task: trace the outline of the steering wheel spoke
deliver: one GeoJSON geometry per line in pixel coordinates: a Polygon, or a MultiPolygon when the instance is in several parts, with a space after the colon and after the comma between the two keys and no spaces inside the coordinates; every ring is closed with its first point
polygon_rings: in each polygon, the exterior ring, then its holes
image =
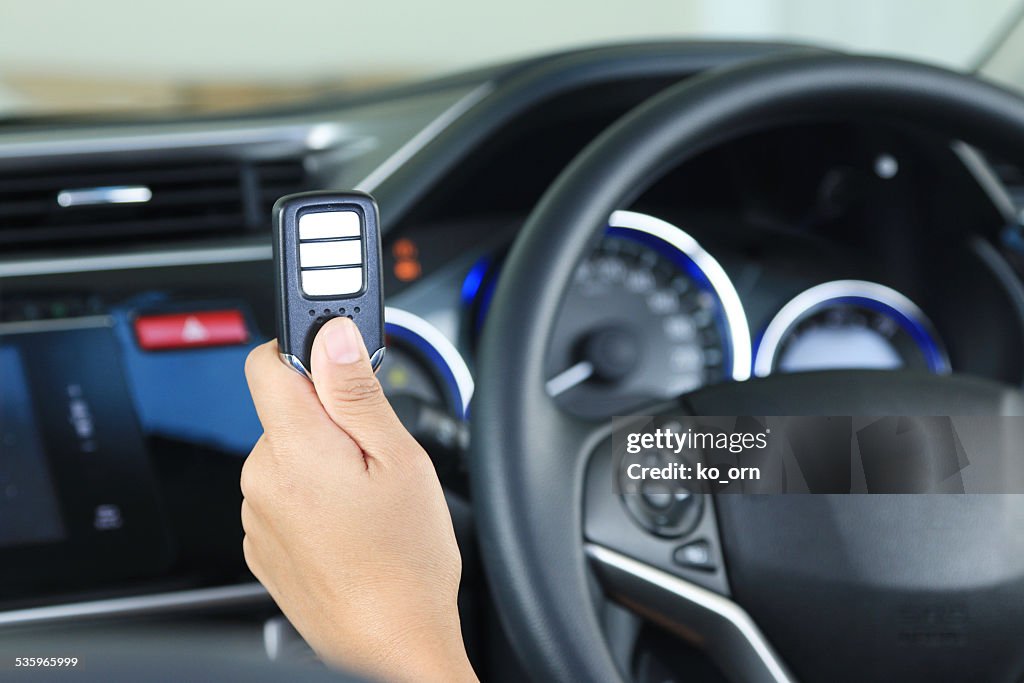
{"type": "Polygon", "coordinates": [[[586,543],[586,552],[609,596],[638,614],[706,650],[728,676],[735,680],[775,683],[794,681],[790,673],[748,613],[727,597],[667,571],[596,543],[586,543]]]}
{"type": "Polygon", "coordinates": [[[688,491],[621,483],[622,472],[617,471],[611,438],[606,427],[604,436],[595,444],[587,462],[584,501],[583,529],[586,555],[609,598],[703,648],[738,680],[791,681],[785,668],[749,615],[731,599],[725,565],[715,517],[713,496],[698,490],[688,491]]]}

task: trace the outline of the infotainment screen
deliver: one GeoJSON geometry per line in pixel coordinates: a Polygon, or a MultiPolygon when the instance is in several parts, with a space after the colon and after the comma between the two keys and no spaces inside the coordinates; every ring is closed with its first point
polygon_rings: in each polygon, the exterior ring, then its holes
{"type": "Polygon", "coordinates": [[[0,598],[100,586],[111,580],[152,575],[164,570],[172,555],[160,493],[123,372],[120,353],[109,316],[0,324],[0,598]]]}
{"type": "Polygon", "coordinates": [[[65,533],[55,489],[37,420],[32,407],[28,384],[20,351],[15,346],[0,346],[0,458],[0,548],[35,543],[57,542],[64,539],[65,533]]]}

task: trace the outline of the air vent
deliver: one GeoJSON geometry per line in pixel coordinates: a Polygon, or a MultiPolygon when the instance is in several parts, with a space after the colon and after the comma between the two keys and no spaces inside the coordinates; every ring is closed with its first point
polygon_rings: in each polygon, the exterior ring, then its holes
{"type": "Polygon", "coordinates": [[[244,161],[210,158],[126,165],[115,164],[53,167],[21,172],[0,171],[0,247],[89,244],[118,242],[124,244],[181,238],[236,236],[269,230],[271,204],[281,195],[306,189],[307,179],[301,157],[264,161],[244,161]]]}

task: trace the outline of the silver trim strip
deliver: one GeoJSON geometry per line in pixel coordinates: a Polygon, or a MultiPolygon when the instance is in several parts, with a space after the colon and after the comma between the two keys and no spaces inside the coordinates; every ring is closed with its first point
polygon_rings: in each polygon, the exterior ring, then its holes
{"type": "Polygon", "coordinates": [[[110,186],[59,190],[57,197],[57,202],[60,207],[68,208],[82,206],[91,206],[117,204],[147,203],[152,200],[153,195],[151,189],[144,185],[133,185],[129,186],[110,186]]]}
{"type": "Polygon", "coordinates": [[[454,380],[459,396],[455,397],[461,404],[462,417],[466,416],[475,388],[474,379],[465,360],[451,341],[436,327],[421,317],[399,308],[384,307],[385,326],[390,324],[405,328],[431,345],[445,363],[454,380]]]}
{"type": "Polygon", "coordinates": [[[729,333],[733,359],[732,378],[737,381],[749,380],[751,368],[751,341],[748,322],[742,302],[729,276],[715,258],[708,253],[694,238],[677,226],[647,214],[630,211],[620,210],[613,213],[609,221],[609,226],[636,230],[652,235],[676,248],[688,257],[703,271],[722,304],[729,333]]]}
{"type": "Polygon", "coordinates": [[[781,308],[768,325],[760,341],[754,366],[755,375],[762,377],[768,376],[773,370],[780,345],[791,328],[816,308],[833,300],[845,298],[857,298],[877,301],[895,310],[924,329],[938,346],[940,367],[935,370],[943,374],[951,372],[948,356],[934,327],[922,310],[907,297],[894,289],[877,283],[859,280],[837,280],[819,284],[800,293],[781,308]]]}
{"type": "Polygon", "coordinates": [[[493,82],[485,82],[463,96],[410,139],[356,185],[355,189],[365,192],[371,193],[396,171],[406,163],[466,112],[482,100],[494,90],[493,82]]]}
{"type": "Polygon", "coordinates": [[[213,247],[91,256],[17,260],[0,262],[0,278],[131,269],[211,264],[268,260],[272,258],[272,246],[268,245],[213,247]]]}
{"type": "Polygon", "coordinates": [[[585,545],[585,553],[594,561],[609,566],[669,592],[688,602],[718,615],[730,622],[748,644],[774,680],[780,683],[792,683],[792,679],[762,632],[747,612],[737,604],[725,597],[600,545],[589,543],[585,545]]]}
{"type": "Polygon", "coordinates": [[[74,135],[82,136],[57,139],[51,134],[13,136],[0,145],[0,161],[28,157],[57,156],[88,154],[110,154],[154,150],[176,150],[215,147],[266,146],[283,145],[296,148],[319,149],[341,142],[344,131],[344,124],[333,122],[315,122],[234,128],[227,124],[214,124],[206,130],[162,130],[158,128],[144,129],[132,134],[97,137],[93,130],[74,131],[74,135]]]}
{"type": "Polygon", "coordinates": [[[1007,189],[985,158],[978,150],[962,141],[954,141],[951,145],[952,149],[1007,224],[1014,225],[1021,223],[1021,216],[1020,211],[1007,189]]]}
{"type": "MultiPolygon", "coordinates": [[[[312,381],[311,373],[302,363],[298,357],[292,354],[279,353],[279,357],[284,364],[294,370],[308,380],[312,381]]],[[[373,352],[370,356],[370,361],[373,371],[376,372],[385,356],[386,348],[382,347],[373,352]]]]}
{"type": "Polygon", "coordinates": [[[279,353],[279,357],[284,364],[289,367],[308,380],[312,381],[311,375],[308,369],[304,366],[299,358],[292,354],[279,353]]]}
{"type": "Polygon", "coordinates": [[[384,359],[387,351],[386,347],[379,348],[370,355],[370,361],[373,372],[376,373],[384,359]]]}
{"type": "Polygon", "coordinates": [[[0,627],[16,626],[94,617],[123,616],[188,608],[216,607],[270,601],[270,596],[259,582],[163,593],[30,608],[0,612],[0,627]]]}

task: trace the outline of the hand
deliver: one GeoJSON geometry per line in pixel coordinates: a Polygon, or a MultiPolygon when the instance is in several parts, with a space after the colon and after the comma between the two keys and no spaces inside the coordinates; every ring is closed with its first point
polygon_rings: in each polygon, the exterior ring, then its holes
{"type": "Polygon", "coordinates": [[[279,361],[276,341],[254,348],[246,363],[246,375],[264,432],[244,465],[241,478],[244,559],[298,631],[325,661],[387,680],[444,681],[477,680],[464,650],[456,601],[461,573],[461,558],[442,490],[429,457],[399,422],[370,367],[367,351],[354,322],[341,316],[323,325],[312,349],[312,384],[279,361]]]}

